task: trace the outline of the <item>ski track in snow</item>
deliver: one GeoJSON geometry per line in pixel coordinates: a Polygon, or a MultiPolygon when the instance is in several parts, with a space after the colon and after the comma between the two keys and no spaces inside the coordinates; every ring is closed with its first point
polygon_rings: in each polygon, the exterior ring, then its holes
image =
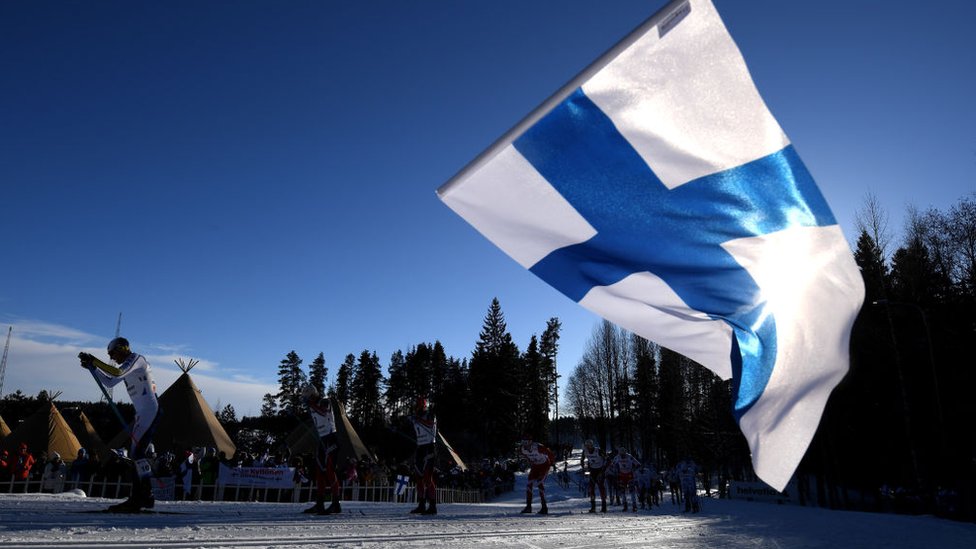
{"type": "Polygon", "coordinates": [[[547,481],[550,516],[520,515],[524,500],[524,477],[520,477],[514,491],[489,504],[439,504],[437,516],[409,515],[412,504],[344,502],[342,514],[326,516],[303,515],[307,503],[193,502],[157,502],[158,514],[122,515],[95,512],[119,501],[66,494],[0,494],[0,548],[70,548],[74,549],[276,547],[286,548],[325,547],[374,549],[394,547],[451,549],[455,548],[600,549],[648,547],[674,549],[705,547],[794,549],[843,547],[897,549],[937,546],[941,549],[976,547],[976,525],[927,517],[836,511],[824,509],[729,500],[705,499],[700,514],[685,514],[666,497],[663,506],[624,514],[619,506],[610,506],[608,514],[588,514],[589,503],[575,488],[563,490],[547,481]]]}
{"type": "Polygon", "coordinates": [[[96,499],[73,501],[59,510],[51,505],[21,505],[10,515],[11,507],[3,504],[5,497],[0,497],[0,505],[5,519],[0,535],[4,548],[19,547],[127,548],[136,547],[184,548],[189,547],[278,547],[335,546],[376,547],[428,547],[435,543],[448,547],[523,547],[543,549],[551,547],[602,547],[644,543],[661,539],[656,535],[647,539],[646,535],[660,529],[646,524],[648,516],[619,513],[593,516],[556,509],[547,517],[519,515],[517,506],[442,505],[442,513],[434,518],[408,515],[409,505],[347,503],[341,515],[323,517],[301,515],[304,504],[255,504],[165,503],[156,507],[174,514],[126,515],[91,513],[87,512],[105,507],[113,501],[96,499]],[[566,539],[573,539],[573,544],[567,546],[566,539]]]}

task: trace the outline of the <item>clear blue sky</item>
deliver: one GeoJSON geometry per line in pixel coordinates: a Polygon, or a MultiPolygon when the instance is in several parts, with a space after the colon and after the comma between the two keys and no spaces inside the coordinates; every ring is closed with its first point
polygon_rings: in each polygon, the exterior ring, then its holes
{"type": "MultiPolygon", "coordinates": [[[[0,328],[14,327],[3,392],[64,391],[63,399],[97,400],[99,393],[74,356],[83,348],[102,356],[122,311],[122,332],[153,364],[161,391],[176,378],[175,358],[202,360],[194,375],[210,405],[233,403],[240,416],[258,414],[261,394],[276,390],[277,363],[293,349],[308,363],[323,351],[332,377],[346,354],[375,350],[385,365],[394,350],[438,339],[457,358],[470,356],[492,297],[499,298],[513,336],[522,350],[554,315],[563,321],[559,367],[566,380],[599,320],[518,266],[435,198],[435,190],[521,118],[665,3],[661,0],[281,1],[9,1],[0,3],[0,328]]],[[[766,102],[811,170],[851,241],[855,213],[869,191],[887,208],[897,241],[906,204],[945,209],[976,188],[976,70],[976,3],[965,1],[715,1],[766,102]]]]}

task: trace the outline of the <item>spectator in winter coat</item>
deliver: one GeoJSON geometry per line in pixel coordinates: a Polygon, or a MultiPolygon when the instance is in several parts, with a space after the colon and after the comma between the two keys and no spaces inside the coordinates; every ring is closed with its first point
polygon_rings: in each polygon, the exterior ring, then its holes
{"type": "Polygon", "coordinates": [[[34,464],[37,465],[31,469],[29,476],[29,480],[33,482],[40,482],[42,478],[44,470],[44,465],[46,465],[49,460],[48,454],[46,450],[42,450],[39,456],[35,456],[34,464]]]}
{"type": "Polygon", "coordinates": [[[4,481],[8,480],[12,473],[10,465],[11,460],[10,459],[9,452],[5,449],[0,452],[0,481],[4,481]]]}
{"type": "Polygon", "coordinates": [[[192,487],[194,470],[196,469],[195,464],[195,456],[191,449],[187,449],[184,453],[184,457],[179,466],[176,479],[177,499],[183,499],[185,500],[192,499],[192,487]]]}
{"type": "Polygon", "coordinates": [[[11,460],[11,469],[13,476],[16,480],[23,481],[27,481],[35,462],[34,456],[29,451],[26,442],[21,442],[18,448],[18,455],[11,460]]]}
{"type": "Polygon", "coordinates": [[[216,448],[209,447],[205,449],[204,454],[199,463],[201,490],[202,490],[201,499],[211,500],[213,492],[217,479],[219,466],[219,462],[216,453],[216,448]]]}
{"type": "Polygon", "coordinates": [[[42,492],[51,492],[58,493],[63,491],[63,486],[67,470],[67,466],[62,460],[59,452],[52,452],[51,457],[45,465],[41,481],[41,488],[42,492]]]}
{"type": "Polygon", "coordinates": [[[86,448],[80,448],[75,459],[69,468],[68,473],[68,480],[73,483],[82,483],[87,482],[90,478],[90,462],[86,448]]]}

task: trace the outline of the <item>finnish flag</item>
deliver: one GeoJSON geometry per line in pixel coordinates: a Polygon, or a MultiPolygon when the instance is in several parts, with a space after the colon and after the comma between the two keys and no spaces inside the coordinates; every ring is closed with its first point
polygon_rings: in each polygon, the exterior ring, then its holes
{"type": "Polygon", "coordinates": [[[581,305],[624,328],[693,359],[733,383],[734,414],[750,446],[756,474],[775,489],[783,490],[813,437],[828,397],[848,370],[850,330],[864,298],[863,283],[849,247],[821,192],[757,91],[741,55],[709,0],[679,0],[669,4],[547,101],[437,191],[446,204],[520,264],[581,305]]]}
{"type": "Polygon", "coordinates": [[[408,484],[409,480],[407,476],[403,475],[397,475],[396,480],[395,491],[395,495],[399,496],[403,494],[408,484]]]}

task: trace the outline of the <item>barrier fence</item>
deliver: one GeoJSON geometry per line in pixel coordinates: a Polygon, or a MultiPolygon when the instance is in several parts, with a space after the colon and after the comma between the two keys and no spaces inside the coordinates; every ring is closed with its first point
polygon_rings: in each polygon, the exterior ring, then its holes
{"type": "MultiPolygon", "coordinates": [[[[209,501],[304,502],[314,501],[316,492],[314,483],[295,484],[287,488],[277,488],[216,483],[212,484],[199,483],[191,485],[189,494],[183,494],[172,477],[153,478],[154,494],[157,500],[166,501],[185,499],[209,501]]],[[[11,478],[0,482],[0,493],[60,493],[77,489],[84,491],[87,496],[117,499],[128,497],[132,484],[121,479],[92,478],[86,481],[58,480],[18,480],[11,478]]],[[[343,484],[341,501],[356,501],[413,504],[416,500],[416,486],[412,484],[404,486],[400,494],[396,495],[396,485],[375,483],[357,484],[343,484]]],[[[482,490],[443,488],[437,488],[438,503],[482,503],[514,487],[510,483],[482,490]]]]}

